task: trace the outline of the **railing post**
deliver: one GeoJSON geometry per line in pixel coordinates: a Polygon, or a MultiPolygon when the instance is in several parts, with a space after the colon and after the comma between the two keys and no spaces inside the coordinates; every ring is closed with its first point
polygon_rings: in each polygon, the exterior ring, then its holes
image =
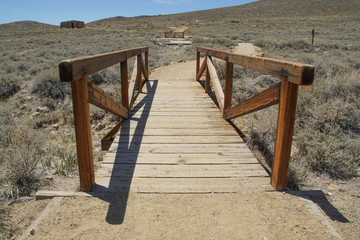
{"type": "Polygon", "coordinates": [[[198,73],[200,68],[200,52],[197,51],[196,60],[196,77],[198,73]]]}
{"type": "MultiPolygon", "coordinates": [[[[210,89],[210,75],[208,67],[206,65],[206,70],[204,71],[206,71],[205,75],[206,73],[205,84],[205,93],[209,93],[210,89]]],[[[203,61],[206,61],[206,57],[205,60],[203,61]]]]}
{"type": "Polygon", "coordinates": [[[149,76],[150,73],[149,72],[149,68],[148,64],[149,66],[148,59],[149,53],[148,49],[145,53],[145,67],[149,76]]]}
{"type": "Polygon", "coordinates": [[[233,76],[233,63],[230,63],[227,59],[226,63],[225,76],[225,80],[224,99],[224,110],[223,115],[225,115],[225,110],[229,109],[231,107],[232,97],[233,76]]]}
{"type": "Polygon", "coordinates": [[[92,148],[89,105],[88,92],[88,81],[87,74],[83,73],[81,79],[77,80],[71,82],[73,104],[74,118],[76,139],[77,153],[79,171],[80,181],[80,190],[87,191],[91,191],[94,183],[95,183],[94,168],[92,148]]]}
{"type": "Polygon", "coordinates": [[[288,176],[288,169],[289,165],[293,134],[295,118],[296,107],[297,99],[298,85],[295,84],[288,81],[288,77],[282,75],[281,77],[280,100],[279,105],[277,126],[276,135],[274,155],[273,162],[271,178],[271,183],[275,190],[282,190],[286,189],[287,182],[288,176]]]}
{"type": "Polygon", "coordinates": [[[142,79],[141,64],[141,54],[137,56],[137,79],[138,89],[138,93],[141,93],[142,91],[142,79]]]}
{"type": "Polygon", "coordinates": [[[120,63],[121,71],[121,89],[122,101],[122,105],[127,109],[129,114],[130,114],[129,105],[129,98],[128,89],[129,85],[128,80],[128,71],[127,60],[124,61],[120,63]]]}

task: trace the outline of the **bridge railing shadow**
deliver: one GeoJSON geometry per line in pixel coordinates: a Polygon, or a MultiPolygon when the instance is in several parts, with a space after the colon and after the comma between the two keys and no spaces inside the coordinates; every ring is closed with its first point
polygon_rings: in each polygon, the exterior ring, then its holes
{"type": "Polygon", "coordinates": [[[124,220],[131,185],[144,133],[146,124],[158,84],[158,80],[153,80],[145,82],[146,90],[146,95],[139,103],[134,106],[128,119],[124,120],[120,132],[119,143],[113,143],[118,144],[115,155],[115,159],[109,182],[108,187],[103,186],[95,183],[93,192],[89,192],[95,197],[97,197],[109,203],[109,208],[107,213],[106,220],[109,224],[122,224],[124,220]],[[137,122],[135,128],[132,128],[133,122],[137,122]],[[137,114],[141,114],[138,118],[133,116],[137,114]]]}

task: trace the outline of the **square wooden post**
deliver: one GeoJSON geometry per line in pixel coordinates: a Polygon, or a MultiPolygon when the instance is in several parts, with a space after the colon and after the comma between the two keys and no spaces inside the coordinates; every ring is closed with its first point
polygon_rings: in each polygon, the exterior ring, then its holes
{"type": "Polygon", "coordinates": [[[285,190],[287,185],[288,174],[288,170],[290,158],[295,118],[298,88],[296,84],[289,82],[287,76],[281,76],[280,100],[279,105],[278,117],[276,135],[274,155],[273,162],[271,178],[271,183],[275,190],[285,190]]]}
{"type": "Polygon", "coordinates": [[[91,132],[90,119],[89,102],[88,95],[88,81],[87,74],[83,73],[81,79],[77,80],[71,82],[73,104],[74,118],[76,139],[77,153],[79,171],[80,179],[80,190],[85,191],[91,191],[94,183],[95,183],[94,168],[92,148],[91,132]]]}
{"type": "Polygon", "coordinates": [[[148,49],[145,53],[145,67],[149,76],[150,73],[149,72],[149,65],[148,67],[149,63],[148,56],[149,56],[149,52],[148,49]]]}
{"type": "Polygon", "coordinates": [[[224,99],[224,109],[223,115],[225,115],[225,110],[229,109],[231,107],[232,97],[233,76],[233,63],[226,61],[225,80],[224,99]]]}
{"type": "Polygon", "coordinates": [[[129,86],[128,79],[128,69],[127,60],[120,63],[121,73],[121,89],[122,101],[122,105],[127,109],[129,114],[130,114],[129,105],[129,95],[128,90],[129,86]]]}
{"type": "Polygon", "coordinates": [[[200,67],[200,52],[197,51],[196,60],[196,75],[197,77],[200,67]]]}
{"type": "Polygon", "coordinates": [[[137,56],[137,79],[138,93],[141,93],[142,91],[142,78],[141,63],[141,54],[137,56]]]}

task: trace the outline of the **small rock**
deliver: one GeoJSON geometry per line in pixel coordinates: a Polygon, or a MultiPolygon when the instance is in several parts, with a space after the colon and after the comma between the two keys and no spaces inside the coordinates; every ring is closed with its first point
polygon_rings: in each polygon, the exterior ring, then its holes
{"type": "Polygon", "coordinates": [[[328,195],[330,196],[334,195],[330,192],[328,192],[328,195]]]}
{"type": "Polygon", "coordinates": [[[46,176],[46,179],[49,180],[53,180],[53,176],[46,176]]]}
{"type": "Polygon", "coordinates": [[[20,109],[21,110],[26,110],[27,109],[27,105],[25,104],[21,106],[20,109]]]}
{"type": "Polygon", "coordinates": [[[52,127],[53,130],[58,131],[59,129],[59,125],[57,124],[53,124],[52,127]]]}
{"type": "Polygon", "coordinates": [[[31,113],[31,118],[35,118],[39,116],[40,114],[40,112],[36,112],[32,114],[31,113]]]}
{"type": "Polygon", "coordinates": [[[59,221],[60,219],[60,217],[56,217],[56,220],[59,221]]]}
{"type": "Polygon", "coordinates": [[[328,189],[333,190],[338,190],[341,188],[339,186],[332,184],[331,183],[328,187],[328,189]]]}
{"type": "Polygon", "coordinates": [[[37,111],[36,109],[37,112],[45,113],[49,112],[49,108],[45,106],[43,107],[37,107],[37,111]]]}
{"type": "Polygon", "coordinates": [[[34,235],[35,233],[35,229],[32,229],[30,232],[31,235],[34,235]]]}

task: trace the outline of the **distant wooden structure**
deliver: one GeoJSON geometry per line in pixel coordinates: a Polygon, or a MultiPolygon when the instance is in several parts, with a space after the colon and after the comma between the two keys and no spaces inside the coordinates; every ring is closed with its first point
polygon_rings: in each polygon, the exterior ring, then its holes
{"type": "Polygon", "coordinates": [[[164,34],[165,38],[184,38],[184,32],[176,32],[170,31],[172,32],[165,32],[164,34]]]}
{"type": "Polygon", "coordinates": [[[60,28],[85,28],[85,23],[82,21],[77,21],[74,20],[70,21],[65,21],[60,23],[60,28]]]}

